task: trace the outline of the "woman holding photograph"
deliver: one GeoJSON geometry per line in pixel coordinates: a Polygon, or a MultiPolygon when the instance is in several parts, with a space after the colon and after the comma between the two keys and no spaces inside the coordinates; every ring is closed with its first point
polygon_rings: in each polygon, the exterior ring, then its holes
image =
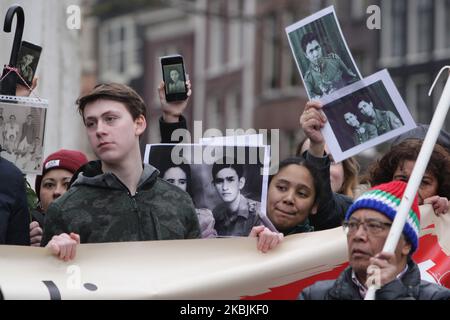
{"type": "MultiPolygon", "coordinates": [[[[450,155],[445,148],[436,143],[426,170],[419,187],[418,193],[419,205],[428,204],[432,205],[436,214],[442,214],[449,211],[450,187],[450,155]]],[[[369,168],[367,182],[371,185],[376,185],[388,182],[394,180],[399,180],[408,182],[421,148],[423,141],[418,139],[407,139],[397,145],[391,147],[391,150],[369,168]]]]}

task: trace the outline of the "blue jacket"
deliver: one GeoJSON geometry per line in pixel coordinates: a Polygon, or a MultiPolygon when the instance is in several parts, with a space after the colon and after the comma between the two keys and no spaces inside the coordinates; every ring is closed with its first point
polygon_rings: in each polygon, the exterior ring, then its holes
{"type": "Polygon", "coordinates": [[[12,163],[9,161],[0,157],[0,244],[17,245],[30,245],[29,229],[30,217],[27,205],[25,181],[21,171],[12,163]]]}

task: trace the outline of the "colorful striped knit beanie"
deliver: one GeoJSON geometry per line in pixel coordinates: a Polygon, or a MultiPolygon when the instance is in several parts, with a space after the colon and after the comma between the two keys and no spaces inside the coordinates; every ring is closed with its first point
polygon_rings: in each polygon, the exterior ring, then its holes
{"type": "MultiPolygon", "coordinates": [[[[402,181],[394,181],[376,186],[361,195],[348,210],[344,220],[348,220],[353,213],[359,209],[371,209],[383,214],[393,221],[395,217],[407,184],[402,181]]],[[[408,215],[403,231],[405,238],[409,241],[412,246],[412,254],[417,248],[420,229],[420,215],[417,196],[416,195],[408,215]]]]}

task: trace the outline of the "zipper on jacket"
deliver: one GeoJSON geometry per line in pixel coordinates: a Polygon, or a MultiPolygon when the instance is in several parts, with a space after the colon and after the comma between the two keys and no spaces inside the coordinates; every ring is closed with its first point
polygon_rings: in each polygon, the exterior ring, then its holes
{"type": "Polygon", "coordinates": [[[141,241],[142,241],[143,237],[142,226],[142,219],[140,213],[138,209],[136,198],[135,198],[138,193],[136,191],[135,195],[131,195],[130,191],[129,193],[128,191],[128,195],[131,201],[133,209],[137,217],[138,223],[138,240],[141,241]]]}

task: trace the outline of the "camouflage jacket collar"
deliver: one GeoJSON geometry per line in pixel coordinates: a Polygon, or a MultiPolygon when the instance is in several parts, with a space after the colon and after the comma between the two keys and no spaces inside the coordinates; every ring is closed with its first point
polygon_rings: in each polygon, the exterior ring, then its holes
{"type": "MultiPolygon", "coordinates": [[[[127,189],[126,187],[114,173],[108,172],[104,173],[101,168],[101,162],[97,160],[98,161],[92,161],[87,164],[86,170],[80,172],[77,178],[73,184],[73,186],[80,185],[85,185],[118,190],[127,189]]],[[[148,164],[143,164],[143,171],[137,186],[138,191],[142,187],[143,187],[149,183],[153,183],[159,175],[159,171],[154,167],[148,164]]]]}

